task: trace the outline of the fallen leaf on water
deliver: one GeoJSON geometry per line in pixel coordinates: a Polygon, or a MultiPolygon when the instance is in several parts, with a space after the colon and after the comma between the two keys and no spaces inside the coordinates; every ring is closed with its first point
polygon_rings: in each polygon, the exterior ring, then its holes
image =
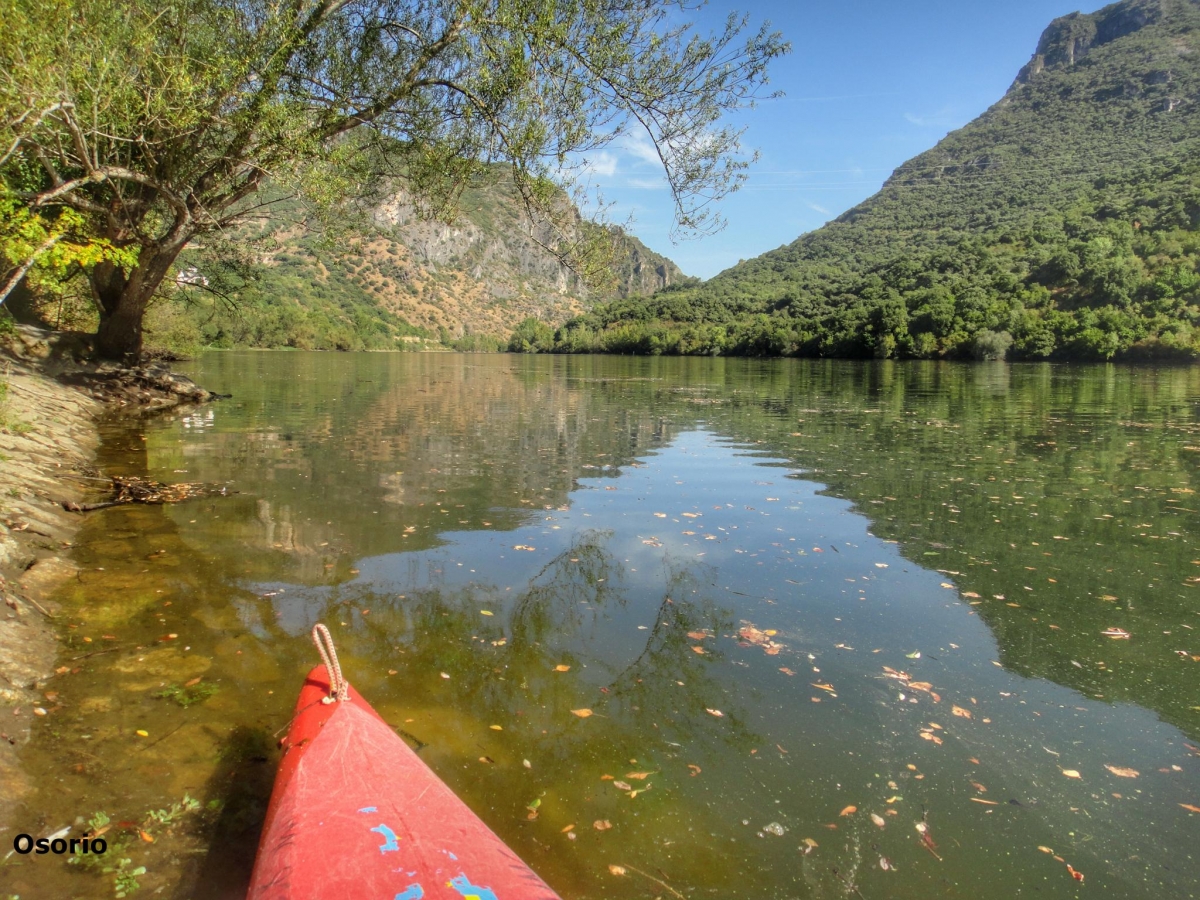
{"type": "Polygon", "coordinates": [[[492,730],[499,731],[503,730],[502,726],[494,724],[488,727],[492,730]]]}
{"type": "Polygon", "coordinates": [[[803,838],[804,851],[806,854],[819,846],[817,842],[810,838],[803,838]]]}
{"type": "Polygon", "coordinates": [[[994,806],[999,805],[998,802],[976,797],[971,797],[970,801],[985,805],[994,806]]]}
{"type": "Polygon", "coordinates": [[[706,632],[702,631],[687,631],[687,637],[694,640],[702,640],[710,636],[706,632]]]}
{"type": "Polygon", "coordinates": [[[966,709],[956,705],[952,707],[952,715],[968,719],[972,719],[972,713],[966,709]]]}
{"type": "Polygon", "coordinates": [[[1063,775],[1069,778],[1075,779],[1079,779],[1083,776],[1077,770],[1069,769],[1063,769],[1062,772],[1063,775]]]}
{"type": "Polygon", "coordinates": [[[620,865],[610,864],[608,868],[609,868],[610,873],[616,876],[622,876],[626,875],[626,869],[620,865]]]}
{"type": "Polygon", "coordinates": [[[656,773],[652,772],[630,772],[624,777],[636,780],[644,780],[651,775],[656,773]]]}
{"type": "Polygon", "coordinates": [[[687,767],[691,770],[690,775],[694,777],[700,774],[702,770],[700,766],[693,764],[687,764],[687,767]]]}
{"type": "Polygon", "coordinates": [[[480,610],[480,614],[489,617],[494,616],[493,612],[489,610],[480,610]]]}
{"type": "Polygon", "coordinates": [[[613,784],[617,789],[624,791],[632,791],[632,786],[626,782],[622,781],[614,781],[613,784]]]}
{"type": "Polygon", "coordinates": [[[918,649],[918,651],[914,651],[906,654],[906,658],[913,659],[918,659],[921,657],[921,653],[918,649]]]}
{"type": "Polygon", "coordinates": [[[566,833],[571,831],[576,827],[573,823],[566,826],[560,830],[560,833],[566,833]]]}
{"type": "Polygon", "coordinates": [[[184,683],[184,687],[191,687],[201,682],[202,677],[196,677],[189,680],[184,683]]]}
{"type": "Polygon", "coordinates": [[[902,800],[902,797],[898,795],[895,795],[884,801],[889,805],[902,800]]]}
{"type": "Polygon", "coordinates": [[[1080,872],[1076,870],[1069,864],[1067,864],[1067,869],[1071,876],[1077,881],[1082,883],[1085,880],[1085,876],[1080,872]]]}
{"type": "Polygon", "coordinates": [[[704,655],[705,651],[703,647],[698,645],[694,645],[690,648],[697,654],[704,655]]]}
{"type": "Polygon", "coordinates": [[[1119,628],[1110,628],[1101,632],[1102,635],[1115,639],[1128,639],[1132,636],[1129,632],[1119,628]]]}
{"type": "Polygon", "coordinates": [[[582,718],[586,718],[592,716],[593,714],[592,710],[585,708],[572,710],[571,709],[571,713],[576,716],[582,718]]]}
{"type": "Polygon", "coordinates": [[[969,782],[975,789],[981,793],[987,793],[987,788],[983,785],[974,781],[969,782]]]}
{"type": "Polygon", "coordinates": [[[824,683],[812,683],[812,686],[819,689],[827,691],[832,693],[835,690],[832,684],[824,683]]]}
{"type": "Polygon", "coordinates": [[[514,545],[513,550],[529,551],[535,551],[536,547],[520,544],[518,545],[514,545]]]}
{"type": "Polygon", "coordinates": [[[880,857],[879,862],[880,868],[885,871],[891,871],[893,867],[892,863],[885,857],[880,857]]]}
{"type": "Polygon", "coordinates": [[[1132,768],[1118,767],[1107,765],[1104,767],[1117,776],[1125,778],[1134,778],[1138,777],[1140,773],[1132,768]]]}
{"type": "Polygon", "coordinates": [[[1200,807],[1191,804],[1181,803],[1180,802],[1179,806],[1192,813],[1200,814],[1200,807]]]}
{"type": "Polygon", "coordinates": [[[555,665],[554,671],[559,672],[566,672],[570,670],[571,666],[563,664],[555,665]]]}
{"type": "Polygon", "coordinates": [[[853,805],[849,805],[844,808],[838,815],[843,817],[850,815],[857,812],[857,807],[853,805]]]}
{"type": "Polygon", "coordinates": [[[141,737],[149,737],[149,732],[145,730],[136,730],[136,734],[141,737]]]}
{"type": "Polygon", "coordinates": [[[780,667],[779,671],[789,676],[795,676],[796,673],[788,667],[780,667]]]}
{"type": "Polygon", "coordinates": [[[155,841],[155,838],[144,830],[139,831],[139,836],[143,842],[152,843],[155,841]]]}
{"type": "Polygon", "coordinates": [[[661,518],[665,518],[667,517],[665,513],[657,512],[656,511],[653,515],[656,517],[661,518]]]}
{"type": "Polygon", "coordinates": [[[1053,854],[1052,848],[1043,845],[1039,845],[1037,849],[1047,854],[1053,854]]]}
{"type": "Polygon", "coordinates": [[[716,717],[723,717],[724,713],[721,711],[716,709],[706,708],[706,712],[716,717]]]}
{"type": "Polygon", "coordinates": [[[602,775],[600,780],[605,781],[610,781],[614,780],[614,776],[607,774],[602,775]]]}
{"type": "Polygon", "coordinates": [[[652,789],[652,784],[647,784],[645,788],[638,789],[630,791],[629,796],[630,799],[634,799],[638,794],[647,792],[652,789]]]}
{"type": "Polygon", "coordinates": [[[611,829],[612,827],[611,823],[607,820],[596,820],[593,824],[594,828],[599,831],[605,831],[611,829]]]}
{"type": "Polygon", "coordinates": [[[873,823],[880,828],[885,828],[886,822],[883,817],[875,813],[871,813],[870,817],[873,823]]]}

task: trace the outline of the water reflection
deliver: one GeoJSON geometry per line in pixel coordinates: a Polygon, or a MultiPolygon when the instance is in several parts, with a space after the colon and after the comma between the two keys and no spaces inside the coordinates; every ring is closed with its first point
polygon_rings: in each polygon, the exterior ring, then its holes
{"type": "MultiPolygon", "coordinates": [[[[1200,876],[1186,803],[1200,805],[1198,711],[1193,506],[1196,372],[684,360],[619,360],[222,354],[203,359],[200,380],[237,398],[203,421],[160,422],[143,435],[113,432],[107,463],[135,475],[229,482],[239,495],[177,507],[110,510],[89,520],[78,554],[85,573],[67,595],[69,656],[83,656],[111,633],[118,650],[80,660],[61,685],[62,706],[30,753],[47,779],[28,816],[49,825],[101,808],[130,821],[189,792],[214,807],[128,852],[149,867],[143,888],[199,896],[236,896],[275,758],[271,738],[287,721],[299,677],[313,661],[305,636],[314,620],[329,622],[354,683],[466,801],[565,897],[641,897],[671,889],[743,897],[927,896],[931,891],[1005,897],[1040,889],[1055,897],[1075,888],[1067,863],[1106,897],[1194,896],[1200,876]],[[220,690],[186,709],[153,695],[198,677],[220,690]],[[1133,633],[1127,642],[1100,635],[1111,626],[1133,633]]],[[[74,896],[108,896],[98,875],[0,869],[31,897],[32,877],[74,896]]]]}

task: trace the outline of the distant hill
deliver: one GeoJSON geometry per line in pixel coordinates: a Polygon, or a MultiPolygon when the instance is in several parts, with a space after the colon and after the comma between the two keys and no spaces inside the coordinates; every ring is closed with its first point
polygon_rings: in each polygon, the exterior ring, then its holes
{"type": "MultiPolygon", "coordinates": [[[[652,251],[634,237],[616,229],[612,282],[597,293],[535,241],[511,181],[496,169],[464,191],[458,220],[450,225],[420,219],[404,190],[389,191],[369,212],[371,223],[359,236],[330,243],[318,232],[298,224],[295,207],[285,203],[271,222],[248,230],[254,256],[232,272],[214,269],[202,246],[188,253],[183,280],[200,280],[234,299],[233,305],[211,298],[212,291],[189,291],[197,302],[187,308],[165,303],[151,314],[148,339],[152,344],[281,347],[324,349],[419,349],[432,345],[476,349],[498,349],[519,322],[533,316],[556,325],[602,301],[692,282],[672,261],[652,251]]],[[[572,207],[566,207],[575,232],[600,227],[584,221],[572,207]]]]}
{"type": "Polygon", "coordinates": [[[558,331],[556,348],[563,351],[718,353],[759,355],[1054,358],[1095,359],[1151,357],[1194,358],[1200,354],[1200,275],[1200,3],[1195,0],[1126,0],[1089,15],[1075,14],[1053,21],[1005,96],[979,118],[897,169],[877,194],[824,227],[696,286],[667,287],[649,298],[622,299],[600,306],[558,331]]]}

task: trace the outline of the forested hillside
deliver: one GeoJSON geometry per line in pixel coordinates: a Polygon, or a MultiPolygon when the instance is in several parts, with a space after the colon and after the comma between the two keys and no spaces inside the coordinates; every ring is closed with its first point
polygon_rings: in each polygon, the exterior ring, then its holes
{"type": "Polygon", "coordinates": [[[979,118],[896,170],[879,193],[821,229],[695,286],[669,287],[651,296],[617,300],[578,317],[533,348],[564,351],[877,357],[962,357],[1035,359],[1194,358],[1200,354],[1200,274],[1200,2],[1196,0],[1126,0],[1090,15],[1074,14],[1052,22],[1007,94],[979,118]]]}

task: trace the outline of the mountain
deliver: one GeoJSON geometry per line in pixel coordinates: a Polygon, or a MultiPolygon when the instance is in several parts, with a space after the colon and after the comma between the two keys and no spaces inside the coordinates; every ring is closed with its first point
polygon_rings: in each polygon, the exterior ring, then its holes
{"type": "MultiPolygon", "coordinates": [[[[403,188],[387,189],[368,211],[369,226],[354,230],[357,236],[332,243],[317,229],[305,226],[297,205],[282,201],[271,221],[243,232],[250,255],[232,272],[199,247],[186,256],[180,285],[210,289],[188,291],[192,305],[164,304],[153,311],[148,323],[148,338],[153,344],[187,348],[204,345],[355,349],[420,348],[431,345],[497,350],[520,321],[533,316],[556,325],[600,302],[692,282],[672,261],[650,250],[636,238],[616,228],[610,233],[615,245],[610,283],[594,290],[536,241],[511,181],[494,169],[467,187],[454,224],[424,220],[403,188]],[[210,299],[215,290],[232,298],[232,304],[210,299]]],[[[597,226],[585,221],[563,196],[562,203],[571,223],[567,236],[575,241],[597,226]]]]}
{"type": "Polygon", "coordinates": [[[897,169],[877,194],[817,231],[723,272],[701,286],[670,286],[649,298],[622,299],[600,306],[558,330],[558,350],[769,355],[1099,359],[1161,357],[1190,359],[1200,355],[1200,275],[1200,2],[1196,0],[1126,0],[1089,15],[1073,14],[1052,22],[1005,96],[980,117],[897,169]]]}

